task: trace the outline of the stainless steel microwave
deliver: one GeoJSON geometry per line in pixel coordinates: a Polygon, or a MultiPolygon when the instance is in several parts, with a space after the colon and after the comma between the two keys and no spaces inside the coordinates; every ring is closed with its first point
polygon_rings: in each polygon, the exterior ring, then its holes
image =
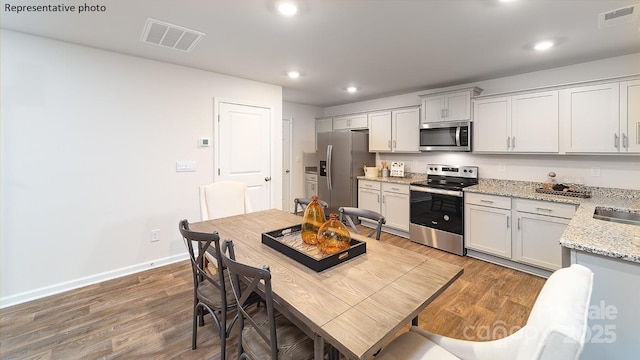
{"type": "Polygon", "coordinates": [[[420,151],[456,151],[467,152],[471,151],[472,122],[468,120],[466,121],[449,121],[426,123],[421,124],[420,130],[420,151]]]}

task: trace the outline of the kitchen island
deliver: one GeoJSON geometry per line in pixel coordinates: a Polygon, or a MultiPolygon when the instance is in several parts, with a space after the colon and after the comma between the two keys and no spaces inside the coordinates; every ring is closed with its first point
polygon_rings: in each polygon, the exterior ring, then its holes
{"type": "Polygon", "coordinates": [[[577,209],[568,224],[559,241],[565,251],[569,253],[570,263],[577,263],[589,267],[594,273],[594,283],[589,314],[589,328],[582,360],[611,359],[636,359],[640,351],[637,335],[640,331],[640,313],[637,308],[640,304],[640,226],[600,220],[593,218],[596,207],[600,207],[634,213],[640,213],[640,191],[608,188],[589,188],[593,197],[585,199],[545,194],[534,192],[542,184],[530,182],[482,179],[478,185],[465,188],[465,192],[577,205],[577,209]]]}

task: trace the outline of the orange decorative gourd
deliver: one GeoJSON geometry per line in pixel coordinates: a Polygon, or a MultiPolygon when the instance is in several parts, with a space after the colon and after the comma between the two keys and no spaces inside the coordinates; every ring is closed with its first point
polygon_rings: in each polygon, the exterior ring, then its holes
{"type": "Polygon", "coordinates": [[[338,219],[338,215],[332,212],[328,221],[325,222],[320,228],[317,233],[318,247],[324,254],[333,254],[349,248],[351,240],[349,232],[345,226],[338,219]]]}
{"type": "Polygon", "coordinates": [[[319,229],[325,221],[325,216],[323,207],[318,201],[318,196],[312,196],[311,201],[306,207],[303,218],[301,232],[301,237],[306,244],[313,245],[317,245],[317,235],[319,229]]]}

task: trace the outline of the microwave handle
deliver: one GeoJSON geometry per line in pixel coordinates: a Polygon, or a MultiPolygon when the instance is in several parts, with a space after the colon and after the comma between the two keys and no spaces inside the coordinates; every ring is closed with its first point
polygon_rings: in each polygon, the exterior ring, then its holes
{"type": "Polygon", "coordinates": [[[456,146],[461,146],[461,142],[460,138],[461,134],[461,127],[459,126],[457,127],[456,128],[456,137],[455,135],[456,142],[456,146]]]}

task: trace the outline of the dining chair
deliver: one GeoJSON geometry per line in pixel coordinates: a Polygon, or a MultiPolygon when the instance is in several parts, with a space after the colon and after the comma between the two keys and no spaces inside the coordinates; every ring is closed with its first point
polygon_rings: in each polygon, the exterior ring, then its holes
{"type": "Polygon", "coordinates": [[[502,339],[481,342],[455,339],[433,334],[414,326],[409,331],[396,338],[376,356],[376,360],[407,359],[439,359],[489,360],[500,359],[537,360],[575,360],[580,358],[588,330],[588,315],[593,283],[593,272],[585,266],[574,264],[569,267],[555,271],[547,280],[535,302],[525,326],[514,333],[502,339]]]}
{"type": "MultiPolygon", "coordinates": [[[[311,198],[295,198],[294,201],[294,214],[297,216],[298,212],[299,207],[304,214],[307,205],[311,202],[311,198]]],[[[322,206],[325,213],[325,215],[327,215],[328,207],[329,207],[327,202],[318,199],[318,203],[322,206]]]]}
{"type": "Polygon", "coordinates": [[[238,320],[239,328],[238,351],[239,359],[263,360],[268,359],[277,360],[310,360],[314,358],[314,341],[289,320],[274,309],[274,304],[271,281],[272,275],[267,265],[259,268],[236,262],[234,247],[232,240],[223,241],[221,252],[222,262],[228,270],[233,295],[237,304],[242,304],[246,302],[250,292],[255,292],[260,294],[266,306],[252,308],[250,312],[244,307],[238,307],[238,320]],[[246,288],[240,285],[244,283],[246,288]]]}
{"type": "MultiPolygon", "coordinates": [[[[226,340],[238,316],[235,316],[229,321],[229,312],[236,310],[237,304],[231,291],[227,291],[230,285],[225,269],[218,269],[217,274],[211,275],[205,270],[204,258],[205,254],[212,255],[221,264],[220,251],[220,239],[217,232],[207,233],[196,232],[189,230],[189,224],[186,219],[179,222],[179,229],[189,253],[193,278],[193,316],[192,349],[196,349],[197,341],[197,327],[204,325],[204,319],[205,311],[211,315],[218,330],[221,343],[221,359],[225,359],[226,349],[226,340]]],[[[247,302],[242,303],[245,307],[257,301],[255,294],[251,297],[249,291],[247,302]]]]}
{"type": "Polygon", "coordinates": [[[201,219],[203,221],[236,215],[248,213],[253,211],[247,189],[246,184],[240,182],[230,181],[220,181],[205,185],[199,186],[201,219]]]}
{"type": "Polygon", "coordinates": [[[345,218],[348,223],[356,234],[359,234],[357,227],[352,218],[353,217],[365,218],[377,222],[377,226],[366,236],[371,238],[375,233],[375,239],[380,240],[382,225],[386,223],[385,217],[376,212],[369,210],[351,207],[341,207],[338,209],[339,215],[339,220],[343,222],[345,218]]]}

